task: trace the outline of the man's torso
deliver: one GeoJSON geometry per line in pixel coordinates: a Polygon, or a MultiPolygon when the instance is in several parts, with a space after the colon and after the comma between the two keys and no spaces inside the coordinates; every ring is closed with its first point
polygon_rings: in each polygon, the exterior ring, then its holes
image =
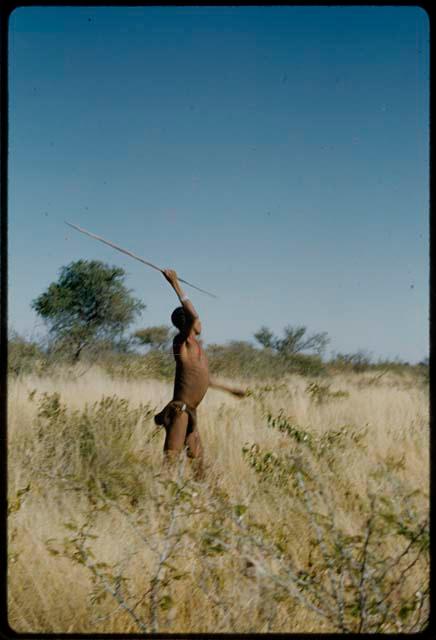
{"type": "Polygon", "coordinates": [[[196,408],[203,398],[207,391],[209,384],[209,374],[207,357],[200,343],[195,337],[191,335],[184,341],[178,336],[175,337],[173,343],[173,351],[176,362],[176,371],[174,389],[174,400],[179,400],[186,403],[190,408],[196,408]]]}

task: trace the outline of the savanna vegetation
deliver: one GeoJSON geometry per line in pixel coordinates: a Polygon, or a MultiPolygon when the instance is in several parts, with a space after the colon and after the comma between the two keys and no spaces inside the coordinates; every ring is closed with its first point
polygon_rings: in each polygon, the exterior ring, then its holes
{"type": "MultiPolygon", "coordinates": [[[[154,365],[163,373],[162,361],[129,364],[122,355],[101,366],[58,365],[9,376],[9,621],[17,631],[50,632],[218,631],[233,632],[417,631],[425,626],[428,613],[428,395],[426,379],[419,369],[330,372],[315,376],[292,373],[272,379],[237,377],[237,382],[249,385],[250,395],[241,401],[211,390],[200,407],[199,422],[207,453],[208,475],[201,484],[193,479],[186,459],[171,474],[162,468],[163,434],[154,427],[153,416],[171,396],[172,384],[166,376],[154,376],[154,365]]],[[[235,348],[229,360],[234,367],[235,348]]]]}
{"type": "Polygon", "coordinates": [[[323,356],[328,339],[325,333],[311,334],[303,327],[285,327],[281,338],[262,326],[252,342],[235,342],[207,347],[212,373],[249,389],[246,397],[240,400],[211,389],[199,409],[199,426],[206,451],[207,478],[197,481],[185,456],[172,469],[162,467],[163,433],[153,423],[153,416],[171,397],[174,366],[169,350],[172,336],[170,327],[146,327],[129,336],[121,322],[115,331],[95,330],[90,343],[68,345],[63,331],[45,344],[32,343],[15,334],[9,341],[8,436],[8,613],[10,625],[18,632],[80,633],[333,632],[416,632],[425,628],[429,614],[429,424],[428,361],[414,366],[399,362],[374,362],[364,353],[323,356]]]}

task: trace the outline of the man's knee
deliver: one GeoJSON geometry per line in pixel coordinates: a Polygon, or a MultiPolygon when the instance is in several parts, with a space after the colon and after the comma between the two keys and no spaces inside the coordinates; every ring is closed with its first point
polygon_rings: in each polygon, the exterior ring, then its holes
{"type": "Polygon", "coordinates": [[[193,430],[188,436],[186,440],[187,451],[189,458],[202,458],[203,450],[201,441],[200,436],[197,430],[193,430]]]}

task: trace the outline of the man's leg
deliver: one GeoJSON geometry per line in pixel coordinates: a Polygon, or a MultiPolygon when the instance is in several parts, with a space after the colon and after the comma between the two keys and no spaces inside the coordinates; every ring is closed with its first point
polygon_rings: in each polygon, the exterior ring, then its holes
{"type": "Polygon", "coordinates": [[[164,444],[164,452],[165,456],[168,461],[175,459],[185,447],[185,443],[189,417],[185,411],[181,412],[175,413],[170,425],[166,429],[166,436],[164,444]]]}
{"type": "Polygon", "coordinates": [[[192,459],[196,477],[200,479],[204,477],[203,454],[203,449],[199,433],[196,427],[194,430],[189,432],[186,438],[185,443],[187,447],[188,456],[192,459]]]}

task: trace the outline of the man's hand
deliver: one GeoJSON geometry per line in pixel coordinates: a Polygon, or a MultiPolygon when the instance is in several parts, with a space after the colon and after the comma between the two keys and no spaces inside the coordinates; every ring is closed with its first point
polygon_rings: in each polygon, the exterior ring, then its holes
{"type": "Polygon", "coordinates": [[[198,319],[198,315],[195,310],[192,304],[187,297],[184,292],[179,282],[177,274],[175,270],[171,269],[163,269],[162,272],[167,281],[170,283],[177,295],[181,304],[186,312],[192,320],[198,319]]]}
{"type": "Polygon", "coordinates": [[[174,286],[178,281],[178,279],[176,271],[171,269],[163,269],[162,272],[164,276],[169,283],[174,286]]]}

